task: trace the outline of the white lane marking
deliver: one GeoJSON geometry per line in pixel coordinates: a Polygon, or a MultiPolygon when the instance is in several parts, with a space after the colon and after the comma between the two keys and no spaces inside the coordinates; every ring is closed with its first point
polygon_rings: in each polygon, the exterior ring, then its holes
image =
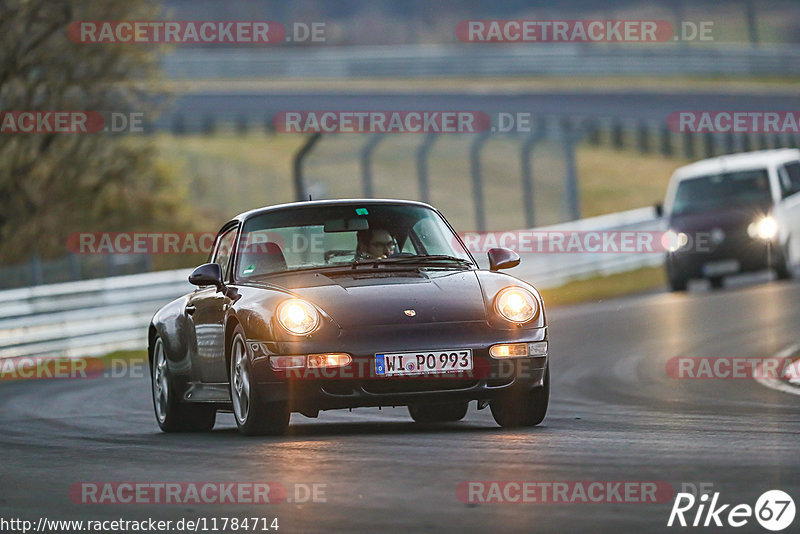
{"type": "MultiPolygon", "coordinates": [[[[755,378],[757,382],[766,387],[794,395],[800,395],[800,387],[790,385],[776,378],[766,377],[761,368],[763,364],[759,364],[755,371],[755,378]]],[[[800,352],[800,344],[793,344],[781,350],[772,357],[775,359],[784,359],[800,352]]]]}

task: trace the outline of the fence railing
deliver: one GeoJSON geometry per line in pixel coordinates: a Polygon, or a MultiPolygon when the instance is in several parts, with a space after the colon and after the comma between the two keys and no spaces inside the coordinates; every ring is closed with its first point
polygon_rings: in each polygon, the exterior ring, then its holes
{"type": "Polygon", "coordinates": [[[297,49],[181,49],[164,56],[162,64],[166,76],[175,79],[263,79],[286,78],[359,78],[532,75],[661,76],[688,75],[739,77],[761,76],[787,77],[800,75],[800,45],[699,44],[687,46],[676,43],[627,45],[574,43],[479,44],[458,44],[426,45],[316,47],[297,49]]]}
{"type": "MultiPolygon", "coordinates": [[[[113,351],[146,347],[147,324],[157,309],[168,302],[193,290],[187,279],[190,270],[174,270],[47,285],[0,291],[0,358],[23,356],[55,356],[78,357],[98,355],[113,351]]],[[[589,277],[596,274],[609,274],[658,264],[664,260],[662,254],[584,253],[523,254],[521,265],[508,272],[541,288],[554,287],[572,280],[589,277]]],[[[643,208],[541,228],[536,230],[604,231],[624,229],[657,230],[659,225],[652,208],[643,208]]],[[[484,256],[478,256],[483,268],[488,264],[484,256]]]]}

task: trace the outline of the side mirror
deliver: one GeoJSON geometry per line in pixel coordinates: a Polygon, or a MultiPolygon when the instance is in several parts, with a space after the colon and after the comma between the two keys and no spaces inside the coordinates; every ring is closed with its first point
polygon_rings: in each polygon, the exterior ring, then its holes
{"type": "Polygon", "coordinates": [[[194,285],[199,286],[205,286],[214,285],[218,290],[222,290],[224,286],[221,267],[215,263],[207,263],[196,268],[189,277],[189,282],[194,285]]]}
{"type": "Polygon", "coordinates": [[[656,217],[660,218],[663,217],[663,204],[661,203],[655,203],[654,206],[656,217]]]}
{"type": "Polygon", "coordinates": [[[487,253],[490,265],[490,270],[494,271],[516,267],[520,262],[520,258],[518,254],[511,250],[503,248],[492,248],[487,253]]]}

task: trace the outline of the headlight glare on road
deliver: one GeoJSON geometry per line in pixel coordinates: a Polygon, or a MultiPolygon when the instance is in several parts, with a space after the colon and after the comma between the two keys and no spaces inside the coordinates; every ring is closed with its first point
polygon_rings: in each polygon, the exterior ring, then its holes
{"type": "Polygon", "coordinates": [[[296,335],[306,335],[314,331],[319,325],[319,314],[314,306],[303,300],[299,299],[288,299],[279,305],[277,311],[278,322],[288,333],[296,335]]]}
{"type": "Polygon", "coordinates": [[[528,322],[535,316],[538,309],[538,305],[533,295],[527,290],[517,287],[509,287],[500,291],[495,299],[495,309],[502,317],[511,322],[520,324],[528,322]]]}
{"type": "Polygon", "coordinates": [[[771,216],[766,216],[754,222],[749,225],[747,230],[748,234],[751,238],[756,238],[767,241],[775,238],[778,232],[778,225],[776,220],[771,216]]]}

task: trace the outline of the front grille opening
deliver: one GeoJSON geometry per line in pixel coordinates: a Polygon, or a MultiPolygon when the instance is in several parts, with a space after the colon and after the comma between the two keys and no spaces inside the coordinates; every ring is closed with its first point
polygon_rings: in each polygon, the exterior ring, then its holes
{"type": "Polygon", "coordinates": [[[375,394],[410,393],[415,392],[448,391],[466,389],[474,387],[478,384],[478,380],[448,379],[423,379],[396,379],[374,380],[366,381],[362,384],[362,388],[365,392],[375,394]]]}

